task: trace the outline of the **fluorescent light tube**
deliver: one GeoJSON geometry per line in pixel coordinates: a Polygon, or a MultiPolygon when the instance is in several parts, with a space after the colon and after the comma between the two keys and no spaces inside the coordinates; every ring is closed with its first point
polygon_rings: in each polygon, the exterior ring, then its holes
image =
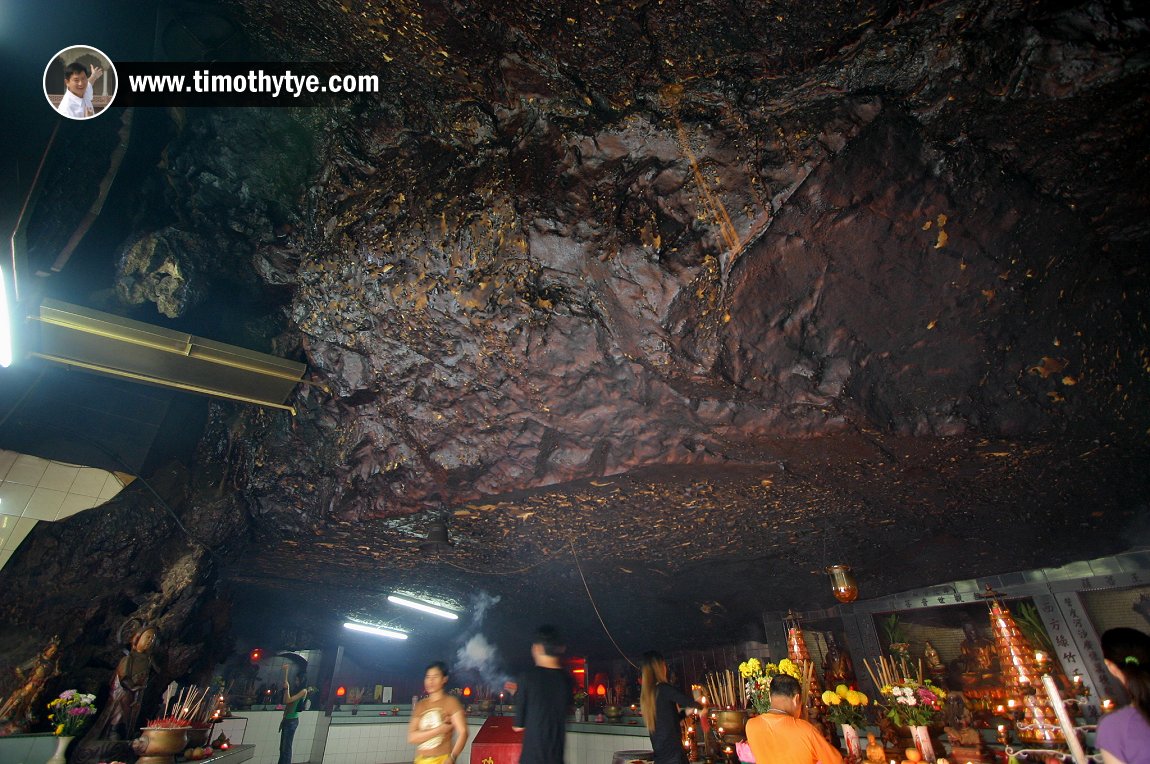
{"type": "Polygon", "coordinates": [[[13,356],[11,326],[7,293],[7,287],[3,269],[0,269],[0,367],[6,367],[10,366],[13,356]]]}
{"type": "Polygon", "coordinates": [[[408,635],[399,631],[352,622],[344,622],[343,627],[354,631],[358,631],[384,637],[401,640],[406,640],[408,635]]]}
{"type": "Polygon", "coordinates": [[[387,599],[390,602],[418,610],[451,620],[458,620],[458,614],[420,602],[406,599],[395,595],[388,595],[387,599]]]}

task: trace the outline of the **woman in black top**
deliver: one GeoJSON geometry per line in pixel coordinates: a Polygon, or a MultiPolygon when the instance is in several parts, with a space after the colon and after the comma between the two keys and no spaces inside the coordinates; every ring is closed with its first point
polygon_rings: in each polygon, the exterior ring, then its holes
{"type": "Polygon", "coordinates": [[[680,724],[681,708],[688,714],[696,714],[695,700],[667,682],[667,669],[665,661],[659,653],[652,651],[643,656],[642,670],[641,711],[651,739],[655,764],[686,764],[688,758],[682,742],[680,724]]]}

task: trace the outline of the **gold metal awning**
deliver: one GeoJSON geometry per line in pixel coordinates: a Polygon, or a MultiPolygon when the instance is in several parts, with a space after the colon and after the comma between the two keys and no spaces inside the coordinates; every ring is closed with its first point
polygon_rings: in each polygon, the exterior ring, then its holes
{"type": "Polygon", "coordinates": [[[32,355],[48,360],[104,374],[177,389],[287,410],[295,414],[294,408],[285,404],[306,370],[306,365],[266,354],[210,340],[55,300],[45,299],[36,318],[41,325],[38,349],[32,355]]]}

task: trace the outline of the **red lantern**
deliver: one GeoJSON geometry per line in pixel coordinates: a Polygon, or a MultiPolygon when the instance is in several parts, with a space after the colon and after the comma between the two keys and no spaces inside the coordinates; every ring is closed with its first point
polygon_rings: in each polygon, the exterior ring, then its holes
{"type": "Polygon", "coordinates": [[[465,687],[462,693],[464,697],[470,697],[472,693],[471,688],[469,687],[465,687]]]}
{"type": "Polygon", "coordinates": [[[263,656],[263,653],[262,649],[257,647],[252,649],[249,654],[250,661],[254,664],[259,663],[263,656]]]}
{"type": "Polygon", "coordinates": [[[606,696],[607,691],[604,684],[600,684],[596,689],[596,694],[600,696],[606,696]]]}
{"type": "Polygon", "coordinates": [[[341,698],[346,695],[346,687],[341,685],[337,688],[336,692],[336,696],[341,698]]]}

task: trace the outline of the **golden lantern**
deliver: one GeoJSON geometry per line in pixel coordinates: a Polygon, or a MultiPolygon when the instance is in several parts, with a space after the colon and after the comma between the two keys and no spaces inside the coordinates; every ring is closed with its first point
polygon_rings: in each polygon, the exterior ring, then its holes
{"type": "Polygon", "coordinates": [[[826,568],[826,572],[830,575],[833,595],[840,603],[849,603],[855,601],[858,596],[858,588],[856,579],[849,566],[843,565],[833,565],[826,568]]]}

